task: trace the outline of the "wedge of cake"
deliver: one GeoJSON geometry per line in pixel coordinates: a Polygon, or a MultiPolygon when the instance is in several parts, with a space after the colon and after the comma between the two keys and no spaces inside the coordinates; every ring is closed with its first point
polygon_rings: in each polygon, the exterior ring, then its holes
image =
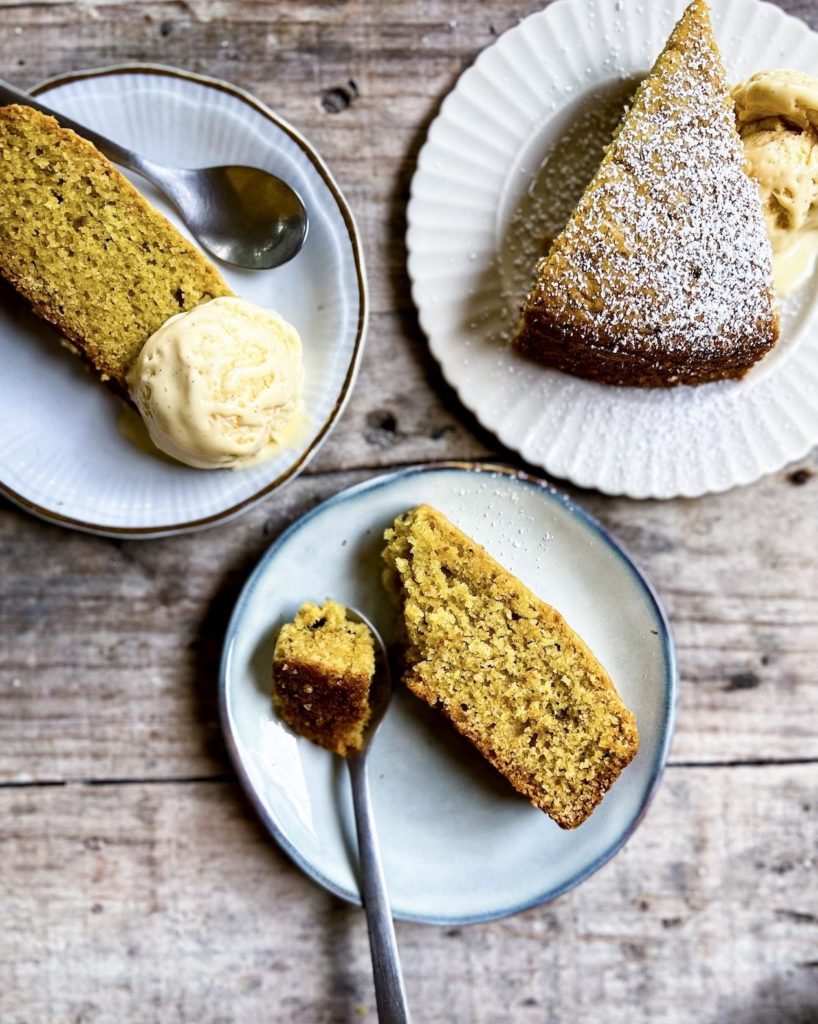
{"type": "Polygon", "coordinates": [[[773,305],[770,246],[764,228],[758,187],[748,175],[722,62],[713,36],[706,2],[694,0],[679,21],[649,75],[640,85],[599,168],[567,224],[537,268],[538,278],[523,308],[521,325],[513,344],[518,351],[559,370],[608,384],[651,387],[695,384],[741,376],[776,343],[779,327],[773,305]]]}
{"type": "Polygon", "coordinates": [[[147,340],[170,316],[188,310],[215,297],[232,294],[216,269],[161,215],[95,147],[69,130],[62,129],[56,120],[23,105],[0,106],[0,272],[46,321],[50,321],[103,376],[114,381],[126,393],[126,372],[147,340]]]}
{"type": "Polygon", "coordinates": [[[297,732],[306,738],[340,755],[362,749],[363,733],[370,716],[369,693],[375,669],[375,652],[373,636],[364,624],[348,619],[345,607],[328,600],[324,605],[304,604],[298,611],[293,622],[285,624],[280,630],[273,657],[273,695],[278,715],[297,732]]]}
{"type": "Polygon", "coordinates": [[[635,717],[625,708],[609,676],[579,636],[554,609],[542,601],[436,509],[423,504],[399,517],[385,535],[386,586],[400,596],[408,639],[406,683],[412,692],[444,713],[452,723],[521,792],[563,828],[575,828],[588,817],[639,748],[635,717]]]}

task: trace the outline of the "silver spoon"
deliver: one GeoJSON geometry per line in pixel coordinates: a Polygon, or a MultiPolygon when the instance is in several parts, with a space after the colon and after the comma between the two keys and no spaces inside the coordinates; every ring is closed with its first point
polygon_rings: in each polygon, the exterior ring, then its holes
{"type": "Polygon", "coordinates": [[[346,760],[350,776],[359,852],[361,883],[368,927],[379,1024],[409,1024],[410,1018],[400,966],[399,956],[377,838],[367,774],[367,757],[372,741],[389,704],[392,694],[392,680],[386,648],[379,633],[368,619],[357,609],[348,608],[349,617],[359,621],[369,628],[376,643],[376,669],[370,693],[371,716],[365,731],[362,750],[347,755],[346,760]]]}
{"type": "Polygon", "coordinates": [[[221,260],[249,269],[267,269],[281,265],[294,257],[304,244],[308,227],[307,212],[298,194],[280,178],[258,168],[233,165],[194,169],[170,168],[149,160],[115,143],[40,103],[30,96],[0,80],[0,104],[23,104],[56,118],[62,126],[72,130],[93,144],[110,159],[150,180],[169,198],[193,234],[204,247],[221,260]]]}

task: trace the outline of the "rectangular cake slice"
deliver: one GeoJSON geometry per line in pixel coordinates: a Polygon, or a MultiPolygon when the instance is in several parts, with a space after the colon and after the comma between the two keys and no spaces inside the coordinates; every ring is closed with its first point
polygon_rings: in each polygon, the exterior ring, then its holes
{"type": "Polygon", "coordinates": [[[625,708],[609,676],[594,655],[556,610],[541,600],[436,509],[423,504],[399,517],[385,535],[386,584],[400,595],[408,641],[406,683],[412,692],[442,712],[510,782],[563,828],[575,828],[589,816],[639,748],[635,717],[625,708]]]}
{"type": "Polygon", "coordinates": [[[92,144],[62,127],[52,118],[25,106],[13,105],[0,109],[0,272],[43,318],[55,326],[101,375],[127,391],[126,373],[147,340],[168,318],[213,298],[232,294],[216,269],[136,189],[92,144]]]}

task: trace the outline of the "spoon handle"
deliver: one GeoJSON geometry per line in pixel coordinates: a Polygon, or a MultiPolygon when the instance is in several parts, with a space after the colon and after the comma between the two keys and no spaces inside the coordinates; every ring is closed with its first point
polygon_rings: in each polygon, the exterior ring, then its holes
{"type": "Polygon", "coordinates": [[[113,161],[145,176],[151,176],[152,166],[150,162],[92,130],[53,110],[29,95],[0,80],[0,105],[17,104],[26,105],[44,114],[55,117],[63,127],[73,131],[90,142],[113,161]]]}
{"type": "Polygon", "coordinates": [[[366,760],[364,754],[351,754],[346,759],[350,774],[359,851],[361,884],[368,925],[379,1024],[409,1024],[410,1018],[401,971],[398,950],[379,850],[366,768],[366,760]]]}

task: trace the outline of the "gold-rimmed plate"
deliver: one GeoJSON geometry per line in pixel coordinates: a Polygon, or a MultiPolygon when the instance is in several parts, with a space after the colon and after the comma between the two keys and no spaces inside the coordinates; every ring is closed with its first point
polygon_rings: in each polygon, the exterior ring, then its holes
{"type": "MultiPolygon", "coordinates": [[[[306,421],[297,442],[264,464],[242,471],[200,471],[163,459],[148,447],[135,444],[121,425],[125,406],[61,347],[57,333],[37,319],[9,287],[0,287],[0,358],[5,371],[0,376],[0,492],[32,513],[65,526],[113,536],[152,537],[200,529],[229,519],[279,489],[304,468],[328,435],[349,397],[362,353],[367,319],[367,297],[361,244],[352,213],[326,165],[304,137],[258,100],[228,83],[160,66],[139,64],[57,76],[33,90],[49,106],[156,161],[188,167],[227,163],[256,164],[282,177],[296,188],[308,208],[311,229],[302,252],[286,266],[267,271],[244,271],[221,264],[219,268],[231,288],[244,298],[279,312],[297,327],[304,341],[306,421]]],[[[135,175],[131,180],[185,235],[191,236],[159,192],[135,175]]]]}

